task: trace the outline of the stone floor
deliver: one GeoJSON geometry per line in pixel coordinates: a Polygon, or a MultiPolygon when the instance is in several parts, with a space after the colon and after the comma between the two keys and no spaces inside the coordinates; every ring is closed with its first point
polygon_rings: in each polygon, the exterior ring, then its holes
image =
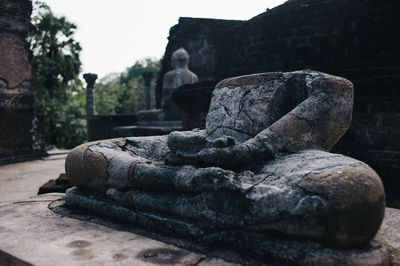
{"type": "MultiPolygon", "coordinates": [[[[51,179],[57,178],[60,173],[64,172],[65,153],[56,152],[44,159],[0,166],[0,265],[172,265],[229,265],[242,264],[249,265],[260,264],[256,261],[251,261],[225,250],[220,251],[200,249],[192,243],[160,236],[139,229],[135,229],[93,216],[62,208],[64,194],[56,193],[36,196],[39,186],[51,179]],[[228,264],[223,258],[233,262],[228,264]]],[[[384,223],[376,238],[385,243],[391,252],[391,265],[400,265],[400,210],[387,208],[384,223]]]]}
{"type": "MultiPolygon", "coordinates": [[[[152,265],[157,264],[166,265],[210,265],[212,259],[205,255],[180,248],[137,234],[125,231],[119,226],[113,228],[91,221],[76,219],[56,213],[48,208],[49,204],[59,199],[62,201],[64,194],[53,193],[30,198],[26,200],[0,203],[0,247],[3,257],[0,251],[0,265],[14,265],[5,263],[7,259],[13,262],[41,265],[152,265]],[[4,258],[6,253],[18,259],[4,258]]],[[[213,265],[230,265],[219,259],[214,259],[213,265]]]]}
{"type": "Polygon", "coordinates": [[[12,201],[26,199],[37,194],[39,187],[49,180],[52,179],[56,179],[60,174],[65,172],[64,168],[65,160],[67,154],[67,150],[53,150],[48,154],[51,156],[38,160],[4,165],[0,166],[0,203],[8,201],[12,201]]]}

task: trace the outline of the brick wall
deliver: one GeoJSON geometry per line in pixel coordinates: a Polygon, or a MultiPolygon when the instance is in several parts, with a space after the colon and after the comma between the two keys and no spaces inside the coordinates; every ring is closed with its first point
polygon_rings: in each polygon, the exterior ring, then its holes
{"type": "Polygon", "coordinates": [[[386,189],[400,191],[400,0],[319,0],[293,0],[259,15],[221,35],[216,46],[215,68],[218,79],[252,73],[274,71],[286,71],[310,68],[345,77],[353,82],[355,87],[355,96],[353,122],[349,131],[335,147],[334,152],[343,153],[366,162],[374,168],[384,180],[386,189]]]}
{"type": "Polygon", "coordinates": [[[31,86],[32,75],[31,66],[29,58],[30,55],[25,38],[27,34],[30,24],[30,16],[32,7],[30,0],[16,0],[12,1],[0,0],[0,115],[0,164],[5,163],[24,160],[43,155],[44,149],[40,134],[38,134],[38,121],[34,118],[33,89],[31,86]]]}

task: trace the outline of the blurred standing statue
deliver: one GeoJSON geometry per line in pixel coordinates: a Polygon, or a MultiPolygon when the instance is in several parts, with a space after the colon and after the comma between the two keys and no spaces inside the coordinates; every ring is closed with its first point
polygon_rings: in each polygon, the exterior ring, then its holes
{"type": "Polygon", "coordinates": [[[171,97],[174,90],[183,85],[188,84],[192,84],[198,82],[198,78],[197,75],[190,71],[188,67],[189,59],[189,55],[184,48],[180,48],[174,52],[171,57],[172,65],[174,69],[166,73],[163,79],[163,85],[162,108],[165,113],[165,120],[179,120],[179,111],[177,106],[171,101],[171,97]]]}

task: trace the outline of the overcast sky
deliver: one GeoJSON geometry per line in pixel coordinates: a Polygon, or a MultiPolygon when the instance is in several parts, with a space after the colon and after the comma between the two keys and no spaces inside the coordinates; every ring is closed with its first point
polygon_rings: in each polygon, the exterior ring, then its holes
{"type": "Polygon", "coordinates": [[[179,17],[193,17],[247,20],[263,12],[267,9],[282,4],[286,0],[250,0],[246,1],[240,0],[144,0],[140,1],[134,0],[44,0],[51,8],[55,14],[65,16],[77,25],[76,40],[80,42],[83,49],[81,56],[83,73],[88,72],[97,73],[100,79],[109,73],[123,71],[137,61],[148,57],[161,58],[165,50],[170,27],[178,23],[179,17]]]}

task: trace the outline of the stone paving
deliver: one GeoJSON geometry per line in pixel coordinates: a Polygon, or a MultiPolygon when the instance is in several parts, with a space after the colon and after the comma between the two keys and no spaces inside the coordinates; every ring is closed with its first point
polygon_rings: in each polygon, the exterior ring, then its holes
{"type": "Polygon", "coordinates": [[[11,201],[22,200],[37,195],[39,187],[49,180],[52,179],[56,179],[60,173],[65,173],[64,165],[67,151],[60,150],[58,151],[50,152],[50,156],[39,160],[4,165],[0,166],[0,203],[11,201]]]}

